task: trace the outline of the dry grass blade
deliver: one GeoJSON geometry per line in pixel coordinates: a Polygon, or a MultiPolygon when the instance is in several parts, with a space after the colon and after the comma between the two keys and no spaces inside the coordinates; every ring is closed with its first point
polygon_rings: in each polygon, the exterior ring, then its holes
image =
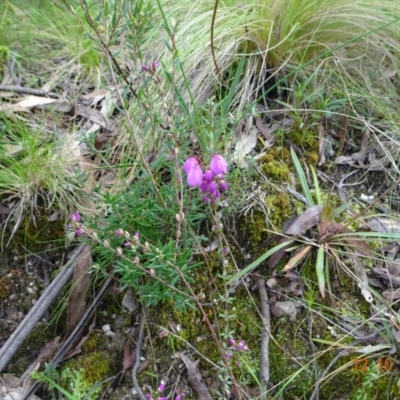
{"type": "Polygon", "coordinates": [[[314,246],[309,245],[301,248],[296,251],[294,255],[285,266],[284,265],[283,271],[287,271],[292,269],[296,267],[301,261],[306,256],[307,256],[313,247],[314,246]]]}

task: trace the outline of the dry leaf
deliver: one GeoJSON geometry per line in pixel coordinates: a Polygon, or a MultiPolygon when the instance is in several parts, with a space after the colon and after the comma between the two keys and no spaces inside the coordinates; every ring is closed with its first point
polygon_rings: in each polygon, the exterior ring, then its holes
{"type": "Polygon", "coordinates": [[[253,150],[257,143],[257,130],[253,129],[249,129],[251,130],[247,133],[243,133],[240,137],[235,146],[235,149],[233,153],[233,160],[238,166],[242,168],[248,166],[244,159],[245,155],[249,154],[253,150]]]}
{"type": "Polygon", "coordinates": [[[256,120],[256,125],[259,130],[267,141],[266,145],[272,146],[275,142],[275,137],[273,136],[271,131],[267,125],[263,122],[261,117],[258,117],[256,120]]]}
{"type": "Polygon", "coordinates": [[[296,219],[284,233],[289,235],[293,235],[295,236],[300,235],[315,225],[319,222],[322,210],[322,205],[314,205],[306,210],[298,217],[296,219]]]}
{"type": "Polygon", "coordinates": [[[68,334],[72,332],[86,311],[86,302],[87,292],[90,284],[91,276],[88,272],[92,264],[91,249],[89,245],[85,246],[80,255],[76,265],[72,281],[72,290],[68,300],[67,311],[68,316],[67,321],[67,328],[68,334]]]}
{"type": "Polygon", "coordinates": [[[28,378],[32,372],[37,370],[43,362],[45,360],[51,359],[56,353],[60,347],[59,343],[60,341],[60,337],[55,337],[55,338],[46,343],[42,349],[40,350],[39,354],[35,360],[24,372],[21,376],[20,379],[23,381],[28,378]]]}
{"type": "Polygon", "coordinates": [[[382,218],[376,217],[366,221],[367,224],[372,231],[386,233],[400,233],[400,221],[396,220],[397,219],[386,218],[382,218]]]}
{"type": "Polygon", "coordinates": [[[203,383],[201,375],[197,367],[199,361],[193,362],[187,357],[181,353],[180,356],[186,367],[188,374],[188,379],[189,383],[196,395],[197,400],[213,400],[208,390],[207,386],[203,383]]]}
{"type": "MultiPolygon", "coordinates": [[[[32,381],[29,379],[23,380],[10,374],[4,374],[0,376],[0,400],[20,400],[24,399],[25,395],[28,391],[32,385],[32,381]]],[[[29,400],[40,400],[40,398],[34,395],[29,396],[29,400]]]]}
{"type": "Polygon", "coordinates": [[[55,103],[59,103],[60,101],[56,99],[46,98],[48,97],[42,97],[32,95],[25,97],[25,98],[17,104],[20,106],[26,108],[34,108],[38,106],[55,103]]]}
{"type": "Polygon", "coordinates": [[[96,324],[96,320],[94,318],[88,329],[88,333],[83,337],[81,339],[78,344],[67,353],[62,360],[63,361],[64,361],[80,353],[83,345],[88,339],[90,336],[96,324]]]}

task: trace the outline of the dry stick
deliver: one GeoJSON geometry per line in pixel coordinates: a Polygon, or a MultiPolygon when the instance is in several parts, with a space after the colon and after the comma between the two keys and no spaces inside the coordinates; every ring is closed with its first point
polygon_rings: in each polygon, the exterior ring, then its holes
{"type": "Polygon", "coordinates": [[[86,244],[82,244],[72,252],[70,261],[66,264],[62,270],[42,294],[40,298],[33,307],[6,342],[0,350],[0,372],[6,367],[8,363],[25,339],[42,317],[55,299],[56,299],[61,291],[72,276],[79,256],[86,244]]]}
{"type": "Polygon", "coordinates": [[[269,301],[265,281],[263,278],[258,278],[257,283],[260,297],[261,305],[261,311],[263,319],[263,326],[261,338],[261,349],[260,374],[262,389],[261,400],[265,400],[267,399],[266,395],[270,379],[269,366],[269,347],[270,325],[270,312],[269,301]]]}
{"type": "MultiPolygon", "coordinates": [[[[319,390],[320,384],[325,377],[326,375],[339,358],[350,355],[350,354],[355,351],[351,349],[344,349],[336,355],[326,368],[321,375],[319,379],[316,383],[314,390],[309,400],[314,400],[315,397],[319,395],[319,390]]],[[[361,341],[356,341],[350,346],[354,347],[356,343],[360,342],[361,341]]]]}
{"type": "MultiPolygon", "coordinates": [[[[111,276],[106,279],[92,303],[76,327],[63,344],[55,356],[49,364],[51,367],[55,368],[63,359],[82,331],[88,321],[92,316],[101,302],[104,296],[113,283],[114,278],[111,276]]],[[[42,382],[36,381],[24,395],[23,400],[29,400],[31,396],[35,393],[37,389],[41,386],[42,382]]]]}
{"type": "Polygon", "coordinates": [[[42,90],[30,88],[26,88],[21,86],[9,85],[1,85],[0,83],[0,91],[12,92],[20,94],[24,94],[40,96],[46,96],[52,98],[58,99],[60,97],[57,93],[51,92],[49,92],[42,90]]]}
{"type": "Polygon", "coordinates": [[[132,370],[132,378],[133,384],[138,395],[139,396],[140,400],[147,400],[142,391],[138,383],[136,375],[140,364],[140,356],[144,333],[144,328],[146,321],[146,312],[143,308],[143,313],[142,320],[140,325],[139,336],[136,344],[135,355],[135,363],[132,370]]]}
{"type": "Polygon", "coordinates": [[[215,0],[214,5],[213,13],[212,17],[211,28],[211,48],[212,56],[214,64],[216,71],[217,77],[220,73],[220,70],[217,63],[214,48],[214,29],[216,16],[218,5],[219,0],[215,0]]]}

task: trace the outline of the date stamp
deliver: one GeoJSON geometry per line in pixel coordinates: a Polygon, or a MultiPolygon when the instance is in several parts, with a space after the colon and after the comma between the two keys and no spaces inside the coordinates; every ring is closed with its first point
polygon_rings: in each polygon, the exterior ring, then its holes
{"type": "MultiPolygon", "coordinates": [[[[394,362],[392,358],[391,357],[388,357],[384,358],[379,358],[377,361],[378,367],[380,371],[391,371],[393,368],[394,362]]],[[[366,372],[369,370],[369,365],[368,367],[370,360],[367,358],[363,358],[359,359],[357,358],[353,360],[354,368],[359,371],[366,372]]]]}

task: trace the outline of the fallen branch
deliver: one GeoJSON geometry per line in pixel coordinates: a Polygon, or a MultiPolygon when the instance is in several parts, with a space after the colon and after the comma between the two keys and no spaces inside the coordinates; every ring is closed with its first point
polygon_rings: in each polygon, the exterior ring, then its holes
{"type": "MultiPolygon", "coordinates": [[[[100,304],[108,290],[111,286],[115,277],[109,276],[105,281],[88,309],[74,330],[67,339],[62,345],[58,352],[49,364],[49,368],[56,368],[59,363],[65,358],[69,350],[76,341],[76,339],[81,333],[83,329],[96,310],[99,304],[100,304]]],[[[40,387],[42,382],[36,381],[31,387],[25,394],[22,400],[29,400],[31,395],[35,393],[38,388],[40,387]]],[[[86,246],[85,244],[82,246],[86,246]]]]}
{"type": "Polygon", "coordinates": [[[270,380],[269,361],[269,346],[270,324],[270,310],[268,297],[265,280],[259,277],[257,283],[260,297],[261,305],[261,312],[263,319],[263,326],[261,338],[261,352],[260,371],[260,375],[262,388],[261,399],[266,400],[267,398],[266,394],[268,386],[270,380]]]}
{"type": "Polygon", "coordinates": [[[57,93],[51,92],[47,92],[43,90],[31,88],[26,88],[21,86],[7,85],[0,85],[0,91],[12,92],[20,94],[24,94],[40,96],[48,97],[57,99],[60,97],[57,93]]]}
{"type": "Polygon", "coordinates": [[[35,326],[43,316],[52,303],[57,297],[66,284],[71,278],[80,255],[86,245],[82,244],[72,252],[70,261],[63,267],[61,271],[48,287],[46,289],[30,311],[5,343],[0,350],[0,372],[5,368],[10,360],[35,326]]]}
{"type": "Polygon", "coordinates": [[[146,312],[143,308],[143,313],[142,320],[140,326],[139,336],[136,344],[135,357],[135,363],[132,370],[132,379],[134,386],[135,389],[140,400],[147,400],[147,399],[144,395],[138,383],[136,375],[140,364],[140,358],[141,348],[143,340],[144,328],[146,320],[146,312]]]}

